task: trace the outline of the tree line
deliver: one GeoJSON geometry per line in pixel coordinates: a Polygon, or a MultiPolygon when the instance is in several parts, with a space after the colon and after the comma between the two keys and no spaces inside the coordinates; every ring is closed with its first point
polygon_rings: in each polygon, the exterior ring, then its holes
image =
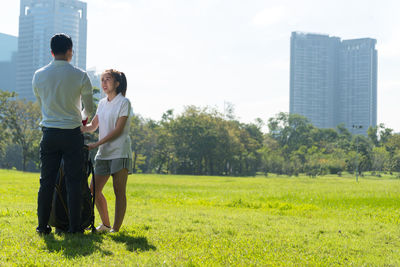
{"type": "MultiPolygon", "coordinates": [[[[174,114],[173,110],[166,111],[158,121],[135,115],[131,118],[130,133],[132,144],[134,172],[141,173],[248,176],[253,176],[259,173],[270,173],[292,175],[306,174],[310,176],[329,174],[340,174],[345,171],[353,173],[357,170],[361,173],[366,171],[381,172],[400,172],[400,136],[382,124],[369,128],[366,135],[353,135],[341,124],[335,129],[319,129],[312,125],[306,118],[296,114],[280,113],[264,122],[260,118],[251,123],[242,123],[235,116],[231,105],[223,115],[214,108],[205,107],[187,106],[181,114],[174,114]],[[264,127],[268,128],[267,133],[263,132],[264,127]]],[[[39,124],[40,120],[40,110],[37,104],[17,99],[14,93],[0,91],[0,168],[14,168],[22,170],[38,171],[40,162],[39,155],[39,146],[41,135],[39,124]]],[[[97,133],[86,136],[87,143],[97,139],[97,133]]]]}

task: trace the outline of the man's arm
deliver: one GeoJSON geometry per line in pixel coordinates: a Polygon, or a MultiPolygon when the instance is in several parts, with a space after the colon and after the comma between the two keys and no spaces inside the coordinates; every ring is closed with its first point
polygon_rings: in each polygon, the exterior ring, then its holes
{"type": "Polygon", "coordinates": [[[83,113],[87,116],[85,117],[89,117],[91,113],[92,113],[94,108],[93,97],[93,91],[91,83],[86,73],[85,72],[82,83],[81,98],[83,103],[84,109],[83,113]]]}
{"type": "Polygon", "coordinates": [[[38,88],[36,86],[36,74],[33,76],[32,85],[33,92],[39,104],[40,109],[42,106],[41,100],[38,92],[38,88]]]}
{"type": "Polygon", "coordinates": [[[93,111],[94,104],[93,103],[93,95],[82,95],[82,100],[84,108],[83,113],[86,117],[87,119],[93,111]]]}

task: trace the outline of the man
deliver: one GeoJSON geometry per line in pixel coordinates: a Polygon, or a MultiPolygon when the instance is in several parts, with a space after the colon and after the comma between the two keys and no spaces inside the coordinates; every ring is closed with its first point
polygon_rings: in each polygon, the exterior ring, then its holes
{"type": "Polygon", "coordinates": [[[40,234],[49,234],[52,230],[48,224],[57,174],[62,158],[64,162],[69,216],[69,233],[78,233],[83,231],[80,226],[81,210],[81,200],[80,183],[82,178],[83,160],[83,148],[84,142],[80,127],[82,126],[81,99],[85,108],[84,112],[86,116],[93,111],[93,99],[92,86],[86,73],[70,64],[73,54],[73,44],[71,38],[65,34],[56,34],[51,39],[51,52],[54,59],[51,63],[35,72],[32,83],[34,93],[41,107],[42,117],[41,125],[43,134],[40,146],[41,172],[38,196],[38,226],[35,230],[40,234]]]}

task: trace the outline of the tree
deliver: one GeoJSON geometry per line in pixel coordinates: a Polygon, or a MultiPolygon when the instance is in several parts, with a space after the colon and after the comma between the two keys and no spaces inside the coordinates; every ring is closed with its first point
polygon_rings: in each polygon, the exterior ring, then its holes
{"type": "Polygon", "coordinates": [[[251,124],[243,124],[239,125],[241,130],[240,139],[241,142],[244,146],[244,153],[242,153],[242,158],[244,162],[244,168],[241,173],[241,175],[255,175],[260,165],[261,159],[261,155],[258,151],[261,149],[263,142],[263,135],[260,128],[260,125],[249,123],[251,124]]]}
{"type": "Polygon", "coordinates": [[[170,132],[171,130],[173,143],[179,163],[177,167],[177,172],[185,174],[205,174],[210,171],[209,163],[217,144],[216,117],[217,116],[216,112],[209,112],[207,108],[202,109],[192,106],[188,106],[183,113],[175,118],[171,125],[170,132]]]}
{"type": "Polygon", "coordinates": [[[347,151],[348,156],[347,163],[347,167],[349,171],[355,171],[357,166],[359,172],[371,170],[372,164],[372,152],[373,146],[369,139],[362,135],[354,135],[349,148],[351,150],[347,151]]]}
{"type": "Polygon", "coordinates": [[[390,169],[390,155],[388,151],[383,147],[374,147],[372,150],[372,166],[371,166],[373,171],[377,171],[379,172],[384,171],[390,169]]]}
{"type": "Polygon", "coordinates": [[[133,172],[136,173],[138,168],[137,164],[137,160],[140,155],[142,155],[147,133],[145,129],[145,123],[143,119],[139,116],[138,115],[134,115],[131,119],[130,126],[130,130],[131,146],[133,153],[133,172]]]}
{"type": "Polygon", "coordinates": [[[131,118],[130,136],[131,140],[131,146],[133,153],[133,172],[139,172],[137,171],[148,173],[153,171],[154,167],[154,160],[157,143],[157,133],[160,127],[158,123],[153,120],[149,119],[146,120],[139,115],[136,115],[131,118]]]}
{"type": "Polygon", "coordinates": [[[379,145],[378,134],[378,126],[370,126],[367,131],[367,135],[370,140],[374,146],[378,146],[379,145]]]}
{"type": "Polygon", "coordinates": [[[41,134],[39,127],[39,123],[41,119],[41,113],[38,104],[30,101],[14,100],[9,100],[7,109],[4,112],[3,120],[10,132],[14,143],[20,145],[22,149],[23,172],[26,170],[26,166],[29,160],[33,160],[39,163],[38,150],[41,134]]]}
{"type": "Polygon", "coordinates": [[[346,128],[345,128],[344,124],[339,124],[336,129],[338,133],[338,139],[336,143],[336,147],[341,149],[345,151],[345,152],[349,152],[351,148],[351,144],[352,136],[351,132],[346,128]]]}
{"type": "Polygon", "coordinates": [[[0,90],[0,126],[2,130],[0,132],[0,161],[5,156],[7,145],[9,144],[9,140],[11,136],[9,131],[5,122],[6,112],[8,111],[9,107],[9,103],[12,98],[15,97],[15,93],[12,93],[5,91],[0,90]]]}
{"type": "Polygon", "coordinates": [[[282,174],[283,172],[284,159],[282,155],[282,152],[277,141],[268,135],[265,135],[263,146],[259,151],[262,157],[262,167],[265,174],[271,173],[282,174]]]}
{"type": "Polygon", "coordinates": [[[386,144],[391,136],[392,136],[393,130],[394,129],[386,128],[385,125],[382,123],[374,127],[370,126],[367,131],[367,135],[369,139],[370,139],[374,146],[382,146],[386,144]]]}
{"type": "Polygon", "coordinates": [[[399,172],[400,170],[400,134],[392,134],[388,139],[384,146],[386,150],[389,154],[389,157],[388,170],[392,172],[393,171],[399,172]]]}
{"type": "Polygon", "coordinates": [[[281,112],[273,118],[269,118],[268,125],[269,131],[272,137],[278,141],[283,150],[285,154],[285,158],[289,159],[291,152],[298,150],[302,146],[310,147],[312,145],[311,132],[315,127],[310,123],[308,119],[300,115],[296,114],[290,114],[281,112]]]}
{"type": "Polygon", "coordinates": [[[153,129],[155,141],[154,151],[152,157],[153,157],[151,163],[156,169],[156,173],[170,173],[175,172],[175,148],[173,138],[173,133],[171,129],[172,125],[174,121],[173,110],[169,110],[162,115],[162,120],[153,129]]]}

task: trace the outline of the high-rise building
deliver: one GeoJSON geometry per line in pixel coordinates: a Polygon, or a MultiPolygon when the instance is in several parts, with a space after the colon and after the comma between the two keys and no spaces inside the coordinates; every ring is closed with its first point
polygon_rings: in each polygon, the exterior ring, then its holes
{"type": "Polygon", "coordinates": [[[0,34],[0,42],[1,46],[0,57],[0,90],[11,91],[15,91],[16,71],[17,45],[18,41],[17,37],[1,33],[0,34]]]}
{"type": "Polygon", "coordinates": [[[370,38],[350,40],[342,40],[337,37],[331,37],[327,35],[293,32],[291,38],[290,88],[290,112],[306,116],[316,127],[325,128],[334,128],[342,122],[351,133],[365,134],[368,126],[376,126],[377,108],[377,53],[375,49],[376,40],[370,38]]]}
{"type": "Polygon", "coordinates": [[[81,1],[75,0],[20,0],[19,34],[18,43],[17,77],[16,82],[16,90],[20,97],[29,100],[35,100],[32,89],[32,78],[34,73],[37,69],[46,65],[52,60],[50,45],[50,40],[53,35],[57,33],[65,33],[72,37],[74,54],[71,64],[85,70],[86,66],[87,25],[87,4],[81,1]]]}
{"type": "Polygon", "coordinates": [[[12,60],[12,57],[13,53],[17,52],[18,48],[18,37],[2,33],[0,33],[0,42],[1,46],[0,53],[0,61],[3,62],[7,62],[12,60]]]}
{"type": "Polygon", "coordinates": [[[369,126],[377,126],[377,52],[375,48],[376,40],[368,38],[363,39],[345,40],[341,44],[339,59],[340,80],[339,115],[339,122],[344,123],[353,133],[360,134],[365,134],[369,126]]]}
{"type": "Polygon", "coordinates": [[[306,117],[316,126],[322,128],[328,128],[335,124],[334,107],[336,103],[332,100],[336,98],[335,91],[337,87],[337,70],[338,48],[340,43],[340,39],[336,37],[330,37],[326,35],[292,33],[291,42],[290,89],[290,113],[294,113],[302,115],[306,117]]]}

